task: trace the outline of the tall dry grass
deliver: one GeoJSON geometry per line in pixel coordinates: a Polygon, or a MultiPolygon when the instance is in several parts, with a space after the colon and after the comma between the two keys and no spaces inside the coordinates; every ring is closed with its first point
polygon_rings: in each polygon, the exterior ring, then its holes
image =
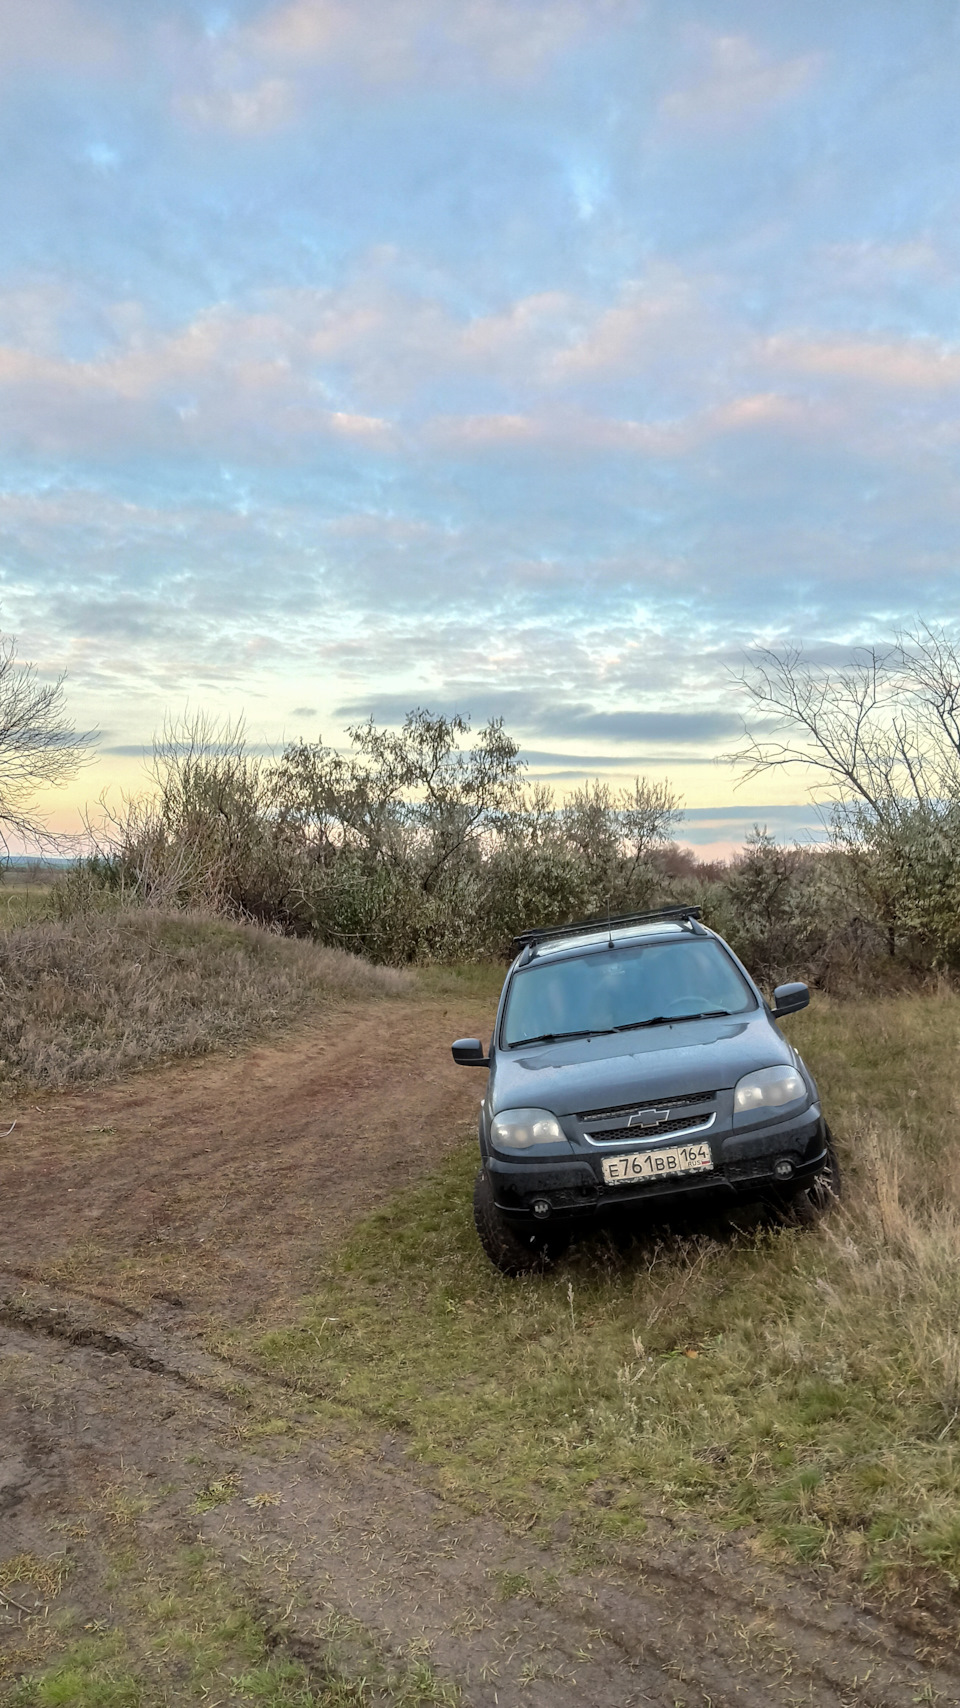
{"type": "Polygon", "coordinates": [[[841,1004],[820,1001],[797,1029],[800,1043],[819,1073],[824,1104],[840,1134],[847,1165],[849,1189],[843,1209],[826,1223],[823,1235],[844,1278],[844,1301],[850,1339],[863,1338],[865,1315],[883,1317],[899,1350],[915,1345],[917,1381],[941,1391],[950,1416],[957,1410],[953,1377],[943,1385],[937,1373],[957,1368],[960,1322],[960,1000],[945,981],[937,990],[892,1000],[841,1004]]]}
{"type": "Polygon", "coordinates": [[[313,1004],[397,994],[410,987],[408,974],[374,966],[351,954],[304,940],[283,939],[253,925],[220,921],[189,913],[164,914],[150,909],[118,908],[0,930],[0,1087],[58,1087],[72,1082],[116,1075],[171,1056],[194,1055],[282,1025],[313,1004]]]}
{"type": "Polygon", "coordinates": [[[904,1141],[903,1131],[889,1119],[865,1119],[848,1134],[847,1143],[856,1149],[857,1178],[848,1203],[822,1230],[833,1258],[831,1281],[821,1280],[827,1319],[838,1346],[845,1347],[854,1365],[873,1365],[874,1374],[891,1382],[905,1375],[917,1399],[926,1395],[933,1416],[941,1415],[942,1429],[930,1428],[939,1442],[960,1431],[960,1129],[951,1134],[933,1158],[920,1156],[904,1141]]]}

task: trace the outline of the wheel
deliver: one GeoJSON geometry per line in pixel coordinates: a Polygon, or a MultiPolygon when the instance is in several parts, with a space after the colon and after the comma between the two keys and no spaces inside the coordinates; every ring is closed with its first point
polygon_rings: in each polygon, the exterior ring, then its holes
{"type": "Polygon", "coordinates": [[[531,1227],[527,1224],[516,1225],[496,1207],[491,1176],[483,1167],[476,1177],[473,1204],[475,1225],[480,1242],[491,1263],[504,1274],[514,1276],[546,1268],[564,1252],[569,1242],[569,1234],[558,1228],[531,1227]]]}
{"type": "Polygon", "coordinates": [[[827,1128],[826,1133],[826,1156],[823,1166],[815,1178],[789,1198],[785,1206],[787,1219],[802,1226],[814,1226],[841,1196],[842,1188],[841,1172],[832,1135],[827,1128]]]}

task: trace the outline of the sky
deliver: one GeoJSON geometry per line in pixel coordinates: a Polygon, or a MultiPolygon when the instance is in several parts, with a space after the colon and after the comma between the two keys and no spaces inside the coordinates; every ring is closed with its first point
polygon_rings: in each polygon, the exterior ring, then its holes
{"type": "Polygon", "coordinates": [[[940,0],[765,0],[726,4],[673,0],[86,0],[0,0],[0,625],[47,677],[65,671],[71,714],[98,737],[95,759],[53,807],[62,827],[102,788],[137,787],[142,754],[165,717],[191,710],[244,720],[255,745],[321,736],[337,746],[351,721],[397,722],[411,706],[505,719],[535,774],[566,790],[585,775],[668,777],[691,809],[682,836],[709,851],[731,846],[757,817],[788,838],[819,834],[804,778],[779,774],[742,786],[725,756],[739,744],[744,703],[735,677],[750,646],[798,641],[827,664],[915,619],[955,623],[960,522],[960,6],[940,0]]]}

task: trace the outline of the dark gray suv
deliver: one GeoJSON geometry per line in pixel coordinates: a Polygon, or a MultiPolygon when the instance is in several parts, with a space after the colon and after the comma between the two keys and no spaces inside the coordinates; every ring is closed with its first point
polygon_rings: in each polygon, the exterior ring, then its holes
{"type": "Polygon", "coordinates": [[[490,1068],[478,1131],[482,1161],[473,1206],[479,1238],[492,1262],[506,1274],[519,1274],[561,1255],[575,1226],[610,1210],[664,1214],[703,1200],[725,1203],[764,1196],[802,1220],[814,1220],[839,1191],[839,1169],[815,1083],[776,1022],[810,1002],[806,984],[778,986],[772,1009],[728,945],[700,922],[698,907],[668,910],[521,934],[502,992],[489,1055],[475,1038],[453,1044],[455,1062],[490,1068]]]}

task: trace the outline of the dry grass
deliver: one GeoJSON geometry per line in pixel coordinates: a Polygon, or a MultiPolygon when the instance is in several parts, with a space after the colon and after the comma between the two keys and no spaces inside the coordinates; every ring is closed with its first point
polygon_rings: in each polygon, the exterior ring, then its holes
{"type": "Polygon", "coordinates": [[[79,1081],[112,1076],[173,1056],[197,1054],[275,1029],[315,1003],[400,994],[409,987],[408,975],[371,965],[340,950],[276,936],[251,925],[232,924],[184,913],[167,915],[147,909],[121,909],[15,926],[0,933],[0,1083],[52,1088],[79,1081]]]}

